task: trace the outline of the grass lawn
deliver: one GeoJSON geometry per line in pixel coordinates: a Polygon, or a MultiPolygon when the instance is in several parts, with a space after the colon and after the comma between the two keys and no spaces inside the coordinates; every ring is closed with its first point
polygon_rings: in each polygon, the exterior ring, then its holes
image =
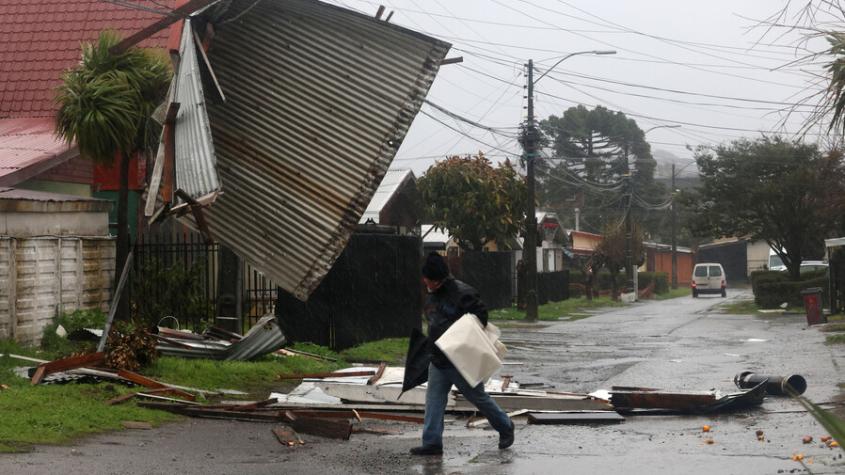
{"type": "MultiPolygon", "coordinates": [[[[570,299],[559,302],[552,302],[539,306],[538,311],[539,320],[551,321],[564,320],[570,321],[588,317],[588,314],[583,314],[584,311],[592,309],[623,306],[624,304],[618,301],[614,301],[609,297],[603,297],[595,298],[591,301],[583,298],[578,298],[570,299]]],[[[525,320],[525,310],[519,310],[515,307],[493,310],[489,312],[490,320],[525,320]]]]}
{"type": "MultiPolygon", "coordinates": [[[[27,379],[16,376],[12,371],[14,367],[32,365],[25,361],[0,356],[0,384],[9,387],[0,391],[0,452],[27,451],[31,445],[65,443],[79,437],[104,431],[121,429],[123,421],[142,421],[157,425],[182,418],[167,412],[141,408],[133,400],[113,406],[105,405],[106,401],[122,394],[138,390],[112,383],[51,385],[32,386],[27,379]]],[[[392,364],[403,361],[407,346],[407,339],[395,338],[368,343],[336,354],[327,348],[307,343],[294,345],[293,349],[338,358],[337,362],[324,361],[303,357],[284,357],[266,356],[254,361],[244,362],[162,357],[140,372],[162,382],[202,389],[234,389],[248,392],[250,399],[265,398],[271,390],[284,391],[299,383],[295,380],[279,381],[278,375],[329,371],[349,366],[352,361],[386,361],[392,364]]],[[[10,353],[50,360],[54,358],[56,354],[22,346],[6,341],[0,341],[0,355],[10,353]]]]}
{"type": "Polygon", "coordinates": [[[759,313],[759,309],[754,300],[738,300],[740,301],[728,302],[719,306],[722,313],[744,315],[754,315],[759,313]]]}
{"type": "Polygon", "coordinates": [[[845,344],[845,333],[836,333],[838,334],[827,335],[825,343],[828,344],[845,344]]]}
{"type": "Polygon", "coordinates": [[[691,295],[691,290],[687,287],[680,287],[676,289],[670,289],[669,292],[662,294],[655,294],[655,300],[665,300],[683,297],[691,295]]]}

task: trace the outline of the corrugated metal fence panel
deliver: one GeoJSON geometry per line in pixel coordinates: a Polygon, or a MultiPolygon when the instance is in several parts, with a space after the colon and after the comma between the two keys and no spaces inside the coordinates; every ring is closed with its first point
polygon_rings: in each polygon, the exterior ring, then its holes
{"type": "Polygon", "coordinates": [[[228,24],[219,22],[209,57],[227,99],[225,103],[208,105],[223,194],[207,212],[211,233],[288,291],[304,301],[316,287],[339,255],[400,145],[450,45],[346,9],[306,0],[283,1],[234,1],[229,16],[245,13],[228,24]]]}
{"type": "Polygon", "coordinates": [[[174,100],[181,105],[176,119],[175,138],[175,167],[176,187],[182,189],[193,198],[197,199],[220,189],[214,153],[214,146],[211,136],[196,48],[190,21],[186,20],[182,35],[181,50],[182,54],[176,79],[176,92],[174,100]]]}
{"type": "Polygon", "coordinates": [[[10,257],[11,249],[11,239],[5,238],[0,238],[0,339],[9,339],[12,335],[10,326],[11,324],[11,318],[10,285],[12,284],[11,275],[11,261],[10,257]]]}

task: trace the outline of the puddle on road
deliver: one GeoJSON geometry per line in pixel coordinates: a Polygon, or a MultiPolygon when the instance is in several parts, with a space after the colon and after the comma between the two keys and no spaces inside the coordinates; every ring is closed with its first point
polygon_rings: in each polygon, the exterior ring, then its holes
{"type": "Polygon", "coordinates": [[[764,339],[754,338],[750,338],[746,340],[743,341],[753,343],[763,342],[767,342],[769,340],[764,339]]]}

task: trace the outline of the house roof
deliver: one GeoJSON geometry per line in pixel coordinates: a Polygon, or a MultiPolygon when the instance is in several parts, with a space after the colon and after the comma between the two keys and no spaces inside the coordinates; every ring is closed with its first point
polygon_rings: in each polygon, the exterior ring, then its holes
{"type": "MultiPolygon", "coordinates": [[[[79,62],[81,53],[80,42],[94,41],[102,30],[113,29],[125,35],[136,31],[161,18],[162,14],[150,12],[145,9],[162,10],[162,6],[172,8],[177,0],[134,1],[124,6],[99,0],[0,0],[0,118],[31,117],[52,117],[57,107],[53,100],[55,87],[60,83],[62,73],[79,62]]],[[[141,47],[164,47],[169,33],[166,29],[141,42],[141,47]]]]}
{"type": "Polygon", "coordinates": [[[390,201],[400,188],[402,184],[409,180],[415,179],[412,170],[388,170],[385,175],[361,218],[359,222],[364,224],[369,218],[378,224],[381,211],[390,201]]]}
{"type": "Polygon", "coordinates": [[[71,158],[76,155],[75,149],[71,151],[65,142],[55,136],[53,118],[24,118],[20,119],[0,119],[0,186],[12,186],[31,178],[71,158]]]}
{"type": "Polygon", "coordinates": [[[112,203],[107,200],[70,195],[5,187],[0,187],[0,211],[7,212],[109,212],[112,203]]]}

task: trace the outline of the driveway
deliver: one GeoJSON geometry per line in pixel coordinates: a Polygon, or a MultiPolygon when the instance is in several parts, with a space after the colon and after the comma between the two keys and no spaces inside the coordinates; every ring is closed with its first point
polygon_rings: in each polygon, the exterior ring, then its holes
{"type": "MultiPolygon", "coordinates": [[[[826,432],[792,400],[768,397],[760,409],[715,416],[630,416],[623,424],[606,426],[517,426],[517,440],[512,450],[498,451],[495,431],[463,428],[463,420],[447,424],[445,443],[446,453],[442,458],[411,458],[406,451],[418,443],[419,426],[410,425],[391,426],[405,430],[402,434],[383,436],[356,433],[347,443],[309,437],[307,445],[295,448],[280,447],[270,432],[272,425],[195,419],[149,431],[127,431],[91,437],[73,446],[38,447],[32,453],[0,456],[0,473],[30,474],[185,473],[224,474],[247,473],[265,474],[430,473],[502,474],[543,473],[592,474],[708,474],[845,473],[842,450],[826,448],[817,441],[826,432]],[[805,434],[815,438],[812,444],[802,444],[805,434]],[[802,463],[790,459],[795,453],[805,456],[802,463]],[[713,426],[709,434],[701,431],[704,424],[713,426]],[[757,440],[757,430],[764,431],[764,441],[757,440]]],[[[658,302],[639,303],[579,320],[505,329],[503,338],[510,346],[505,372],[524,382],[545,382],[565,391],[589,392],[615,385],[659,387],[664,389],[736,391],[731,378],[744,369],[775,375],[801,374],[809,381],[806,396],[819,403],[842,400],[838,383],[845,382],[845,373],[837,364],[845,349],[824,344],[824,334],[807,326],[802,315],[761,317],[721,314],[716,307],[726,299],[688,297],[658,302]]],[[[727,300],[750,297],[744,291],[731,291],[727,300]]]]}

